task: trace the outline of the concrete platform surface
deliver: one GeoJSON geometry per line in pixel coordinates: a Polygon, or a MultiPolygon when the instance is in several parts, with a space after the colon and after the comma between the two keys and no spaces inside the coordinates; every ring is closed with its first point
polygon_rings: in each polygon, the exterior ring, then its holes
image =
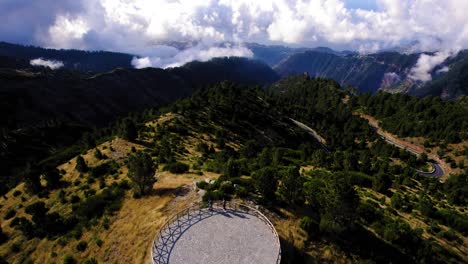
{"type": "Polygon", "coordinates": [[[276,237],[267,224],[258,218],[249,214],[229,210],[225,211],[220,211],[200,221],[195,223],[185,230],[174,244],[169,257],[169,264],[260,264],[272,264],[276,263],[279,250],[276,237]]]}

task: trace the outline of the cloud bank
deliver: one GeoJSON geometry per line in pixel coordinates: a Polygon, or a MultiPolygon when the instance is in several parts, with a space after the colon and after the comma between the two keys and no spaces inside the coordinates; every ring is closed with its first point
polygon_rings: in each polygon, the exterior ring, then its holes
{"type": "Polygon", "coordinates": [[[60,68],[64,66],[63,62],[54,60],[46,60],[41,58],[37,58],[30,61],[30,64],[33,66],[37,66],[48,67],[53,70],[59,69],[60,68]]]}
{"type": "MultiPolygon", "coordinates": [[[[413,80],[425,82],[432,80],[431,72],[432,72],[434,68],[444,62],[448,58],[454,54],[451,52],[442,51],[444,52],[438,52],[433,55],[421,54],[415,66],[412,68],[408,77],[413,80]]],[[[441,69],[445,71],[445,68],[441,69]]]]}
{"type": "Polygon", "coordinates": [[[168,50],[168,47],[164,46],[158,46],[146,53],[147,56],[139,58],[135,58],[132,60],[132,64],[135,68],[158,67],[164,68],[171,67],[177,67],[194,60],[201,61],[206,61],[216,57],[228,57],[232,56],[239,57],[246,57],[250,58],[253,57],[253,53],[247,48],[239,44],[233,45],[229,44],[225,44],[221,46],[207,46],[199,43],[198,45],[181,50],[175,50],[172,52],[160,52],[160,49],[168,50]]]}
{"type": "MultiPolygon", "coordinates": [[[[191,58],[203,59],[221,53],[246,55],[250,54],[239,43],[230,47],[219,47],[219,43],[230,42],[234,43],[255,42],[266,44],[284,44],[296,46],[327,46],[337,49],[353,49],[365,53],[396,47],[404,47],[407,52],[427,51],[434,52],[440,51],[451,52],[468,47],[468,17],[465,12],[468,8],[468,0],[369,0],[367,4],[360,6],[359,1],[341,0],[169,0],[46,0],[38,1],[16,0],[2,0],[0,4],[0,16],[9,22],[0,24],[0,36],[7,41],[57,48],[70,48],[130,52],[140,57],[134,64],[141,66],[165,66],[176,65],[191,58]],[[170,47],[182,43],[192,43],[189,47],[175,49],[170,47]]],[[[414,76],[428,79],[423,75],[418,75],[419,70],[415,69],[414,76]]]]}

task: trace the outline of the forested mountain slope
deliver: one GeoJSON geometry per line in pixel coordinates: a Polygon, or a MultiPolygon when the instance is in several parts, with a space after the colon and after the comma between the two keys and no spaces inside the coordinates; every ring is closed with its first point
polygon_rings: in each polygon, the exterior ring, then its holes
{"type": "MultiPolygon", "coordinates": [[[[394,263],[466,263],[468,220],[466,216],[466,174],[453,175],[443,184],[437,179],[417,176],[414,169],[425,166],[427,160],[388,144],[377,135],[367,122],[353,113],[358,110],[365,111],[375,107],[371,98],[361,106],[362,98],[349,93],[332,80],[301,76],[285,78],[268,89],[224,82],[197,89],[192,95],[167,106],[130,115],[101,133],[94,133],[67,151],[79,150],[67,159],[52,163],[57,157],[52,154],[46,162],[32,163],[23,174],[22,182],[1,197],[0,216],[3,220],[0,235],[0,256],[10,262],[40,261],[45,263],[66,261],[143,262],[149,258],[149,246],[154,235],[169,217],[194,201],[243,200],[255,203],[271,220],[279,234],[282,248],[282,260],[288,263],[357,262],[394,263]],[[316,130],[326,141],[329,152],[317,146],[314,138],[293,122],[292,117],[316,130]]],[[[400,99],[402,95],[389,95],[391,102],[397,98],[413,107],[418,101],[400,99]]],[[[452,102],[441,101],[438,107],[450,109],[452,102]]],[[[433,117],[422,115],[419,122],[427,123],[433,117]]],[[[454,127],[458,133],[464,133],[466,128],[454,127]]]]}
{"type": "Polygon", "coordinates": [[[4,42],[0,42],[0,56],[7,56],[26,61],[28,64],[30,60],[41,58],[48,60],[54,60],[61,61],[64,65],[65,68],[83,71],[91,71],[96,72],[109,71],[118,68],[132,68],[131,61],[134,55],[113,52],[97,51],[67,50],[47,49],[39,47],[18,45],[4,42]]]}
{"type": "Polygon", "coordinates": [[[197,88],[225,80],[254,85],[265,85],[278,79],[276,73],[263,63],[243,58],[219,58],[206,62],[193,62],[181,67],[164,70],[152,68],[140,69],[117,69],[110,72],[91,75],[65,69],[53,71],[48,69],[32,70],[0,69],[0,111],[3,117],[0,121],[1,133],[1,145],[0,152],[2,159],[0,175],[9,175],[16,166],[24,166],[28,161],[43,158],[82,137],[83,132],[90,131],[92,127],[105,127],[115,120],[132,112],[163,105],[192,94],[197,88]],[[58,140],[45,140],[48,136],[58,140]],[[74,133],[63,133],[66,131],[74,133]]]}
{"type": "Polygon", "coordinates": [[[404,93],[422,97],[430,95],[452,100],[468,94],[468,88],[465,69],[468,62],[468,51],[460,51],[457,56],[449,58],[441,64],[433,68],[430,73],[432,80],[425,82],[412,79],[409,76],[422,53],[408,54],[402,54],[395,52],[384,52],[366,55],[358,55],[350,54],[345,56],[337,54],[312,51],[294,54],[275,66],[275,69],[282,77],[306,72],[313,77],[321,77],[332,78],[343,86],[351,86],[357,88],[357,92],[365,92],[376,93],[379,89],[395,93],[404,93]]]}
{"type": "MultiPolygon", "coordinates": [[[[405,75],[407,68],[413,66],[416,62],[419,56],[418,54],[404,55],[394,52],[389,52],[363,56],[355,55],[339,56],[335,54],[310,51],[293,55],[274,68],[282,77],[306,72],[313,77],[324,77],[333,79],[344,86],[350,85],[357,88],[361,92],[369,92],[373,93],[383,86],[384,74],[392,72],[398,75],[405,75]]],[[[390,82],[390,86],[394,84],[390,82]]]]}

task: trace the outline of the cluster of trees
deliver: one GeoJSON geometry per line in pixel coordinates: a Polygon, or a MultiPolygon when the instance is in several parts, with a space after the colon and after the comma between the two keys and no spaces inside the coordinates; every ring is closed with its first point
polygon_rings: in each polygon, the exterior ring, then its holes
{"type": "Polygon", "coordinates": [[[468,102],[466,98],[456,101],[445,101],[438,97],[430,97],[421,98],[400,94],[392,94],[380,92],[375,95],[363,94],[352,100],[351,102],[354,106],[362,108],[365,112],[370,114],[381,120],[382,128],[401,137],[416,137],[420,136],[425,137],[433,141],[444,141],[448,143],[458,143],[468,138],[468,102]]]}

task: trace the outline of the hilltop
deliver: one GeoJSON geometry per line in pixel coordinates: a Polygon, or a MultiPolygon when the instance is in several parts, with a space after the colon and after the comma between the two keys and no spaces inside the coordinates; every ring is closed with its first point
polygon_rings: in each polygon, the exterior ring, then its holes
{"type": "MultiPolygon", "coordinates": [[[[103,262],[144,262],[148,260],[153,236],[168,217],[194,201],[233,199],[249,200],[261,206],[276,227],[281,239],[283,258],[286,263],[349,262],[410,263],[420,261],[435,263],[457,263],[466,261],[467,230],[466,205],[466,168],[463,162],[455,165],[460,169],[443,183],[436,179],[418,176],[414,169],[426,166],[426,159],[385,143],[365,120],[354,114],[358,111],[377,116],[387,130],[393,127],[392,119],[399,117],[399,111],[417,111],[418,101],[410,96],[385,94],[356,96],[344,90],[333,80],[295,76],[280,81],[267,89],[225,82],[198,89],[189,97],[168,105],[119,120],[110,133],[94,134],[86,141],[74,146],[79,152],[54,166],[35,166],[31,164],[22,182],[7,192],[2,199],[0,213],[3,238],[0,253],[5,260],[19,262],[37,261],[48,262],[62,262],[63,258],[103,262]],[[137,161],[154,166],[147,185],[139,186],[129,170],[137,161]],[[321,143],[297,122],[311,128],[323,139],[321,143]],[[393,104],[380,108],[378,103],[383,97],[393,104]]],[[[462,127],[453,127],[456,137],[446,137],[442,130],[436,130],[430,137],[436,139],[437,148],[456,143],[465,150],[457,159],[466,160],[466,129],[462,127]]],[[[448,117],[465,117],[467,109],[462,102],[446,102],[439,99],[437,103],[441,123],[449,122],[448,117]]],[[[424,125],[430,126],[432,117],[421,112],[422,125],[408,130],[395,130],[397,134],[424,137],[424,125]]],[[[403,125],[411,127],[413,120],[400,118],[403,125]]]]}

